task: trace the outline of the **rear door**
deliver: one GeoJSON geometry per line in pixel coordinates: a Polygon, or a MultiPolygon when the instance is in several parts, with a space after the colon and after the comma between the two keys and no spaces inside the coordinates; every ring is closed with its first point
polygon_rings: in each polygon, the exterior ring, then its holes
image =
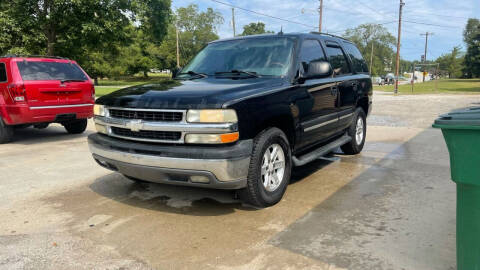
{"type": "Polygon", "coordinates": [[[326,48],[328,59],[334,71],[334,77],[336,81],[338,89],[337,103],[338,121],[337,130],[342,130],[349,126],[353,118],[353,112],[354,112],[356,96],[355,89],[358,83],[355,78],[348,58],[340,44],[332,41],[326,41],[326,48]]]}
{"type": "Polygon", "coordinates": [[[18,71],[23,81],[26,93],[26,99],[30,107],[71,105],[91,103],[93,87],[92,83],[88,77],[84,72],[76,63],[67,60],[33,59],[17,60],[18,71]]]}

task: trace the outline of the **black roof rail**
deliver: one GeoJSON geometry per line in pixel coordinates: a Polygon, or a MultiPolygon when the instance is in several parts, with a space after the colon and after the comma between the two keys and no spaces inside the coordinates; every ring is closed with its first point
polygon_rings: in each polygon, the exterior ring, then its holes
{"type": "Polygon", "coordinates": [[[350,41],[349,40],[343,37],[327,33],[320,32],[316,32],[314,31],[309,33],[313,34],[324,35],[332,37],[339,38],[346,41],[350,41]]]}
{"type": "Polygon", "coordinates": [[[54,56],[36,55],[22,55],[12,54],[8,54],[0,57],[1,58],[45,58],[54,59],[71,60],[65,57],[54,56]]]}

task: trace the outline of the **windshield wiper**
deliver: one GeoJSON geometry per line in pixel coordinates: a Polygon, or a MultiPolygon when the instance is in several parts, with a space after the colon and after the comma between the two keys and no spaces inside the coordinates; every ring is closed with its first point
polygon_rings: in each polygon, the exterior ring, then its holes
{"type": "Polygon", "coordinates": [[[261,76],[256,74],[258,73],[254,72],[239,70],[230,70],[232,71],[219,72],[215,72],[215,75],[232,74],[238,75],[243,74],[249,75],[250,77],[254,77],[258,78],[261,76]]]}
{"type": "Polygon", "coordinates": [[[61,84],[63,84],[67,82],[84,82],[87,80],[75,79],[62,79],[64,80],[60,80],[61,84]]]}
{"type": "Polygon", "coordinates": [[[204,78],[208,77],[207,75],[203,73],[199,73],[192,71],[187,71],[189,72],[184,72],[177,74],[180,75],[189,75],[193,77],[199,77],[204,78]]]}

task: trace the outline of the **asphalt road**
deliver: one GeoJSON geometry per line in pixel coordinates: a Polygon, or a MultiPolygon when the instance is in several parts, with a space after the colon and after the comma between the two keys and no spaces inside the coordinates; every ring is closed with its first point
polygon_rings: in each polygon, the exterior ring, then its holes
{"type": "Polygon", "coordinates": [[[367,142],[364,152],[356,156],[333,155],[331,160],[320,160],[295,170],[285,197],[277,206],[260,210],[242,204],[233,198],[232,192],[149,184],[136,184],[95,164],[88,151],[86,136],[94,130],[91,122],[87,134],[75,136],[67,135],[61,126],[52,126],[45,130],[25,129],[17,134],[15,142],[0,147],[0,269],[330,269],[455,269],[455,185],[450,181],[448,155],[441,133],[429,127],[438,114],[480,101],[480,96],[442,95],[395,96],[376,93],[373,113],[369,119],[367,142]]]}

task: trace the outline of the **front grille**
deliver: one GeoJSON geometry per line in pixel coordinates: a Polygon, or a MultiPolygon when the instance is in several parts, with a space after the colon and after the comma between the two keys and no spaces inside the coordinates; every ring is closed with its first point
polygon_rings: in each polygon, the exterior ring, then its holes
{"type": "Polygon", "coordinates": [[[183,117],[183,112],[159,111],[137,111],[127,110],[109,109],[110,116],[114,118],[129,119],[140,119],[145,121],[160,122],[180,122],[183,117]]]}
{"type": "Polygon", "coordinates": [[[138,132],[131,131],[130,129],[127,129],[115,127],[111,127],[111,130],[114,135],[131,138],[134,139],[143,139],[169,141],[176,141],[180,140],[181,136],[181,132],[161,131],[152,131],[142,130],[138,132]]]}

